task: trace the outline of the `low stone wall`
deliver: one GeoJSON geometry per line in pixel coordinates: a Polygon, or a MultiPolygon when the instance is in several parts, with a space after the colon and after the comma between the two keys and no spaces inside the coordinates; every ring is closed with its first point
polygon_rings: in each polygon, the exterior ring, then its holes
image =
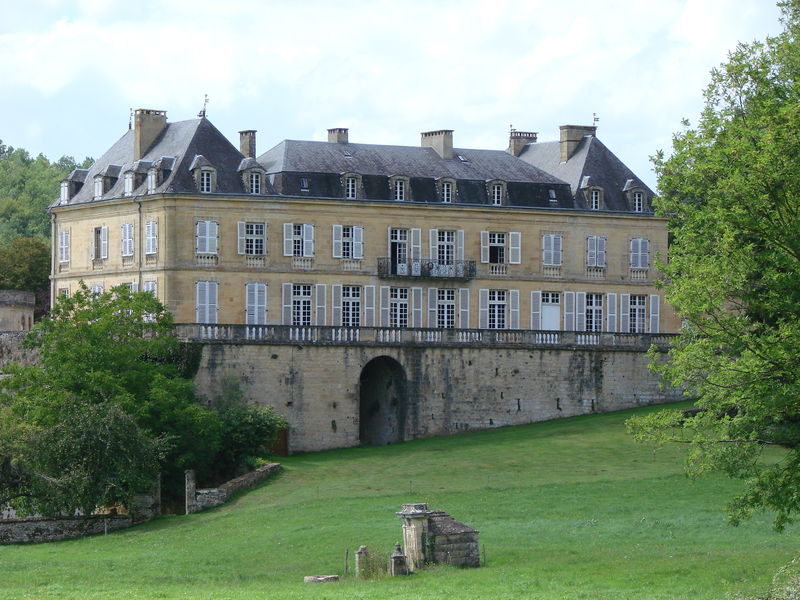
{"type": "MultiPolygon", "coordinates": [[[[77,516],[54,518],[36,516],[31,517],[0,520],[0,544],[48,542],[108,532],[149,521],[160,514],[160,489],[156,488],[152,493],[139,495],[135,497],[127,514],[96,514],[88,516],[77,516]]],[[[10,511],[5,516],[11,516],[10,511]]]]}
{"type": "Polygon", "coordinates": [[[16,332],[0,331],[0,373],[6,365],[13,362],[17,362],[26,365],[31,365],[36,363],[38,359],[38,353],[34,350],[22,348],[22,343],[28,332],[16,332]]]}
{"type": "Polygon", "coordinates": [[[430,513],[428,523],[428,539],[430,556],[435,563],[466,567],[480,567],[478,531],[457,521],[445,512],[436,510],[430,513]]]}
{"type": "Polygon", "coordinates": [[[268,463],[255,470],[225,483],[216,488],[197,489],[194,470],[186,470],[186,513],[190,514],[208,508],[218,506],[225,503],[237,491],[252,488],[271,475],[277,472],[282,466],[278,463],[268,463]]]}

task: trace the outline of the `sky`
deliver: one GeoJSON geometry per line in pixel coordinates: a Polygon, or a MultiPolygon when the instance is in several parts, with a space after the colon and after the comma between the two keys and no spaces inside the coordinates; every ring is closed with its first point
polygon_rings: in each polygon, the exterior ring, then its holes
{"type": "Polygon", "coordinates": [[[696,122],[711,69],[723,62],[739,41],[747,42],[780,32],[778,9],[771,0],[337,0],[235,0],[146,0],[120,2],[109,0],[4,0],[0,9],[0,141],[49,158],[99,156],[127,130],[131,108],[165,109],[170,122],[196,118],[208,95],[207,116],[237,147],[239,130],[256,129],[259,155],[284,139],[327,140],[327,128],[348,127],[351,142],[419,146],[421,131],[453,129],[456,148],[506,149],[509,129],[539,132],[539,141],[558,140],[560,124],[598,124],[597,137],[653,188],[656,184],[649,157],[660,149],[669,151],[672,133],[680,130],[683,117],[696,122]]]}

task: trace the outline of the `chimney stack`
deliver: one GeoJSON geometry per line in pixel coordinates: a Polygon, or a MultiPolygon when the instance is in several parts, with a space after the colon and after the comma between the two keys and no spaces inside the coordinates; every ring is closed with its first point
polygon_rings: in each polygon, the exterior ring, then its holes
{"type": "Polygon", "coordinates": [[[348,128],[333,128],[328,130],[328,143],[348,143],[348,128]]]}
{"type": "Polygon", "coordinates": [[[156,139],[161,133],[166,125],[166,111],[146,109],[136,109],[134,115],[134,138],[133,161],[141,159],[146,153],[156,139]]]}
{"type": "Polygon", "coordinates": [[[453,148],[453,130],[436,130],[438,131],[421,132],[421,147],[432,147],[443,159],[450,159],[454,157],[453,148]]]}
{"type": "Polygon", "coordinates": [[[520,155],[525,146],[530,143],[537,143],[538,132],[530,132],[518,131],[512,128],[509,134],[509,145],[507,151],[509,153],[516,157],[520,155]]]}
{"type": "Polygon", "coordinates": [[[256,130],[245,130],[239,132],[240,136],[240,153],[246,158],[255,158],[256,152],[256,130]]]}
{"type": "Polygon", "coordinates": [[[561,162],[567,162],[574,152],[576,148],[585,136],[595,136],[597,127],[593,126],[567,125],[562,125],[560,128],[560,158],[561,162]]]}

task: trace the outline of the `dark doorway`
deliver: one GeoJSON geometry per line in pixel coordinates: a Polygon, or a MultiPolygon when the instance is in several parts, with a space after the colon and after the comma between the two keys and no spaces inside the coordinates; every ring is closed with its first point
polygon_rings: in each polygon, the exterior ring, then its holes
{"type": "Polygon", "coordinates": [[[359,414],[360,420],[359,433],[361,445],[384,445],[404,440],[407,399],[406,375],[404,369],[394,358],[382,356],[369,361],[360,374],[360,405],[359,414]]]}

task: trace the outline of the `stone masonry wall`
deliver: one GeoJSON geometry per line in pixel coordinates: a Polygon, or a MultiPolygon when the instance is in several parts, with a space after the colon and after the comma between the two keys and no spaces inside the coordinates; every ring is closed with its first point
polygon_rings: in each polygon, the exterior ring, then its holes
{"type": "Polygon", "coordinates": [[[290,421],[289,452],[321,450],[359,445],[359,380],[363,367],[375,357],[387,356],[397,361],[406,372],[408,396],[404,439],[409,439],[526,423],[595,412],[604,412],[681,399],[678,390],[659,390],[658,377],[648,369],[649,358],[641,351],[608,349],[444,348],[417,346],[398,347],[231,344],[205,344],[196,380],[198,392],[213,400],[219,393],[219,383],[226,374],[240,380],[245,397],[256,403],[272,405],[290,421]]]}
{"type": "Polygon", "coordinates": [[[187,514],[223,504],[237,491],[252,488],[265,479],[280,470],[280,463],[268,463],[248,473],[224,483],[217,488],[196,489],[194,485],[194,474],[187,474],[186,499],[187,514]],[[192,480],[191,485],[189,481],[190,476],[192,480]]]}
{"type": "Polygon", "coordinates": [[[22,331],[0,331],[0,371],[2,371],[4,366],[12,362],[18,362],[24,364],[33,364],[36,362],[38,355],[36,351],[22,348],[22,343],[27,333],[22,331]]]}

